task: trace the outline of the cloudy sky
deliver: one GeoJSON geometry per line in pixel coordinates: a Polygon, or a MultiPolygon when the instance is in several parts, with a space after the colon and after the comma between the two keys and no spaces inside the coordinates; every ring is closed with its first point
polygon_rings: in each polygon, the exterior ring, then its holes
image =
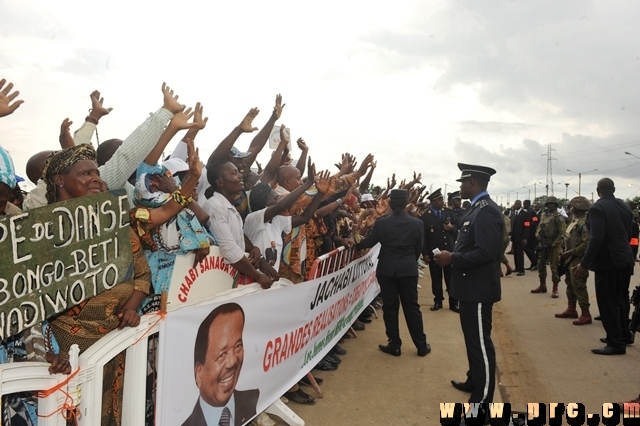
{"type": "MultiPolygon", "coordinates": [[[[0,143],[10,150],[20,174],[28,157],[37,151],[56,148],[60,122],[67,116],[80,126],[90,105],[89,94],[98,88],[114,111],[99,124],[100,140],[125,137],[162,103],[160,87],[165,80],[188,106],[200,100],[211,120],[196,142],[204,158],[254,105],[262,109],[254,124],[261,127],[270,115],[276,93],[282,93],[286,105],[281,122],[291,128],[293,138],[304,137],[318,166],[328,168],[345,149],[361,158],[371,151],[379,161],[373,181],[384,185],[388,174],[409,178],[413,169],[422,173],[424,184],[451,189],[459,175],[457,161],[488,165],[498,170],[489,189],[499,202],[541,194],[547,181],[547,146],[552,145],[554,193],[560,197],[577,195],[580,171],[583,195],[590,197],[600,176],[614,178],[621,199],[640,194],[640,130],[637,125],[640,108],[640,37],[640,3],[621,0],[453,1],[272,1],[216,2],[116,1],[100,2],[0,1],[0,76],[14,83],[25,103],[15,114],[1,121],[3,136],[0,143]]],[[[236,145],[246,149],[252,137],[245,135],[236,145]]],[[[269,154],[265,152],[258,159],[266,161],[269,154]]]]}

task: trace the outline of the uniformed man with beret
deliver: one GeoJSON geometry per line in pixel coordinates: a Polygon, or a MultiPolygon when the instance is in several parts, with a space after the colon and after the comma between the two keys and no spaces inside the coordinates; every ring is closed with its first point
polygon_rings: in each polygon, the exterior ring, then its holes
{"type": "MultiPolygon", "coordinates": [[[[428,264],[432,283],[432,291],[434,298],[434,305],[430,308],[433,312],[442,309],[444,297],[442,283],[444,277],[447,293],[449,293],[451,276],[451,266],[441,267],[433,261],[434,254],[433,249],[452,251],[455,243],[455,235],[456,229],[454,225],[455,221],[454,215],[452,210],[444,207],[444,200],[441,191],[441,187],[429,194],[430,204],[421,218],[424,228],[424,237],[422,254],[424,262],[428,264]]],[[[458,313],[458,301],[449,294],[449,309],[458,313]]]]}
{"type": "Polygon", "coordinates": [[[431,350],[424,333],[422,316],[418,299],[418,274],[417,261],[422,253],[423,243],[423,225],[420,220],[411,216],[405,211],[409,195],[405,189],[395,189],[390,192],[389,208],[393,211],[391,215],[376,220],[369,234],[356,245],[357,249],[371,248],[379,242],[381,246],[376,273],[377,279],[381,289],[383,315],[388,341],[387,345],[378,345],[381,351],[394,356],[400,356],[402,342],[400,338],[398,320],[399,308],[401,303],[410,334],[419,356],[426,356],[431,350]]]}
{"type": "Polygon", "coordinates": [[[560,280],[557,269],[560,258],[561,246],[566,228],[566,224],[564,218],[558,211],[558,199],[554,196],[548,196],[545,202],[546,211],[541,214],[538,227],[536,231],[536,236],[538,243],[538,273],[540,282],[539,286],[531,291],[531,293],[547,293],[546,279],[547,275],[546,264],[548,260],[550,266],[553,286],[552,291],[552,298],[559,298],[558,285],[560,280]]]}
{"type": "Polygon", "coordinates": [[[452,385],[460,390],[471,393],[469,403],[485,403],[492,402],[495,388],[495,350],[491,337],[493,304],[501,299],[500,272],[500,264],[502,257],[504,223],[501,210],[488,194],[487,188],[490,177],[497,172],[489,167],[459,163],[458,166],[462,173],[459,180],[461,198],[472,200],[460,219],[458,237],[453,252],[443,251],[435,256],[435,262],[444,267],[450,265],[452,269],[451,293],[459,302],[461,327],[463,331],[469,364],[466,382],[452,380],[452,385]]]}

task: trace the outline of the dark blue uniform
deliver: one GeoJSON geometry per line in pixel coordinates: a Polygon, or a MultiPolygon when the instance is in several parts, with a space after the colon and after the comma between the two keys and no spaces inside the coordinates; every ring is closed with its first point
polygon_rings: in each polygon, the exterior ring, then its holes
{"type": "Polygon", "coordinates": [[[449,266],[441,267],[434,262],[433,249],[437,248],[442,251],[454,251],[456,226],[454,212],[448,208],[441,209],[439,215],[437,211],[429,207],[421,217],[424,227],[423,256],[428,256],[430,260],[429,267],[432,284],[432,292],[434,296],[434,302],[437,304],[442,302],[444,298],[442,285],[443,275],[446,287],[449,294],[449,302],[450,306],[457,305],[457,300],[450,295],[451,267],[449,266]],[[445,223],[453,224],[454,228],[448,231],[443,228],[445,223]]]}
{"type": "Polygon", "coordinates": [[[405,212],[395,212],[389,216],[378,219],[365,239],[356,245],[357,249],[369,248],[380,242],[381,246],[376,273],[377,278],[380,285],[383,302],[383,316],[390,347],[399,349],[402,343],[399,333],[398,320],[399,307],[401,302],[409,331],[414,344],[420,350],[427,347],[426,336],[424,332],[417,291],[418,276],[417,261],[422,251],[423,241],[423,226],[421,221],[410,216],[405,212]]]}
{"type": "Polygon", "coordinates": [[[452,256],[452,271],[451,296],[459,300],[460,318],[468,355],[469,367],[467,383],[473,388],[469,402],[492,402],[495,385],[495,349],[490,337],[492,324],[492,305],[501,299],[500,274],[500,265],[502,254],[504,223],[500,209],[488,195],[484,195],[465,211],[460,219],[458,236],[452,256]]]}

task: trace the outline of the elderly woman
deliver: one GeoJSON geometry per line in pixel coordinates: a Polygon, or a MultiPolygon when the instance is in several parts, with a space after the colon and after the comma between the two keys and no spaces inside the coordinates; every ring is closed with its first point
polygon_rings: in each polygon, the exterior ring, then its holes
{"type": "MultiPolygon", "coordinates": [[[[130,234],[134,264],[134,276],[131,280],[118,284],[111,289],[99,294],[61,314],[50,322],[50,327],[60,347],[59,356],[49,352],[46,358],[52,363],[51,372],[69,372],[68,353],[72,344],[78,344],[81,352],[87,349],[112,330],[129,326],[138,326],[140,319],[137,310],[142,300],[149,291],[150,285],[150,271],[136,234],[132,230],[130,234]]],[[[49,204],[69,200],[99,193],[107,188],[100,178],[94,148],[89,145],[80,145],[53,153],[47,160],[44,170],[44,179],[47,185],[46,197],[49,204]]],[[[103,395],[102,424],[120,424],[120,413],[124,380],[124,354],[121,353],[105,366],[103,395]]]]}
{"type": "Polygon", "coordinates": [[[168,290],[175,260],[177,254],[187,254],[193,250],[196,254],[194,266],[209,254],[209,245],[216,242],[206,228],[209,216],[197,203],[197,186],[202,170],[202,166],[192,141],[187,141],[189,164],[179,159],[171,159],[162,166],[150,166],[144,163],[138,168],[135,189],[134,207],[130,213],[132,227],[139,236],[152,272],[153,292],[158,293],[168,290]]]}

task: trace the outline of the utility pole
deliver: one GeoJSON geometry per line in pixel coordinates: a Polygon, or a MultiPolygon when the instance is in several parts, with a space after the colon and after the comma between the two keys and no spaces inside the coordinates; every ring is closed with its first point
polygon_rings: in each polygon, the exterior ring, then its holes
{"type": "Polygon", "coordinates": [[[551,144],[548,144],[547,150],[547,154],[542,154],[541,157],[546,155],[547,159],[547,165],[546,188],[546,196],[549,197],[549,188],[551,188],[551,195],[554,195],[554,186],[552,172],[552,161],[557,159],[552,157],[552,151],[556,150],[551,148],[551,144]]]}
{"type": "Polygon", "coordinates": [[[565,183],[566,188],[565,195],[565,200],[569,201],[568,200],[568,189],[569,183],[565,183]]]}

